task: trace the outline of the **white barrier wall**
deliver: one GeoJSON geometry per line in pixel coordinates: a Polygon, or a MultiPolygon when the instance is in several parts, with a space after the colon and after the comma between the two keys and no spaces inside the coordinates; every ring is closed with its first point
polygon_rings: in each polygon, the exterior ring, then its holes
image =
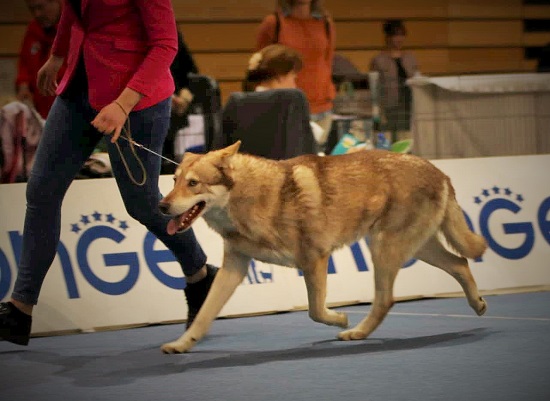
{"type": "MultiPolygon", "coordinates": [[[[56,258],[47,276],[33,322],[34,333],[79,329],[87,330],[109,326],[160,322],[185,319],[187,311],[182,289],[184,284],[180,268],[166,248],[126,213],[113,179],[75,181],[69,190],[63,205],[61,241],[56,258]]],[[[458,199],[474,230],[488,238],[489,248],[482,260],[471,262],[473,273],[481,290],[494,290],[518,287],[550,284],[550,186],[547,179],[550,166],[550,155],[447,160],[438,160],[433,163],[451,177],[458,199]]],[[[222,311],[222,316],[283,311],[305,306],[307,301],[304,282],[297,270],[253,262],[248,276],[222,311]]],[[[351,247],[342,249],[334,254],[329,267],[328,302],[352,303],[372,300],[373,292],[372,264],[367,244],[363,240],[351,247]]],[[[0,185],[0,299],[8,299],[15,280],[25,209],[25,184],[0,185]]],[[[395,288],[395,297],[427,296],[460,291],[459,285],[442,271],[420,262],[414,262],[399,273],[395,288]]],[[[220,265],[222,256],[222,240],[201,220],[194,226],[196,234],[211,263],[220,265]]],[[[161,179],[161,189],[165,194],[172,185],[172,178],[164,175],[161,179]]]]}

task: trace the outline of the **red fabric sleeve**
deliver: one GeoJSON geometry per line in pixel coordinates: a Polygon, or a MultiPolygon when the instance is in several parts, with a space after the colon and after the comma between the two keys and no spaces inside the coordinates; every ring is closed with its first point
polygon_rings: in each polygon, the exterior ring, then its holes
{"type": "Polygon", "coordinates": [[[51,53],[58,57],[66,58],[69,50],[71,28],[76,19],[76,16],[70,5],[64,4],[62,8],[62,12],[60,20],[58,26],[56,37],[53,44],[51,53]]]}
{"type": "Polygon", "coordinates": [[[144,0],[138,0],[137,3],[148,37],[148,41],[147,45],[149,49],[148,53],[144,60],[126,87],[128,87],[147,97],[152,87],[150,83],[155,81],[159,71],[161,71],[169,69],[177,53],[178,45],[177,29],[174,15],[170,0],[160,0],[156,1],[144,0]]]}
{"type": "Polygon", "coordinates": [[[18,88],[21,84],[25,83],[29,84],[32,79],[31,74],[27,67],[30,64],[27,60],[33,41],[32,33],[29,25],[27,28],[22,44],[18,60],[18,68],[16,82],[16,88],[18,88]]]}

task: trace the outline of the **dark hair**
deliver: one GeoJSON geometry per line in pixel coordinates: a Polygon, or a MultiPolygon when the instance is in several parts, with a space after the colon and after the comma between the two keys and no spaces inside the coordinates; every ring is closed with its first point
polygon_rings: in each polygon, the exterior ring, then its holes
{"type": "Polygon", "coordinates": [[[293,71],[298,73],[302,67],[302,58],[299,52],[286,46],[279,44],[273,44],[265,47],[250,57],[249,65],[243,85],[243,91],[254,91],[256,87],[262,82],[282,76],[286,75],[293,71]]]}
{"type": "Polygon", "coordinates": [[[391,20],[386,20],[383,25],[383,31],[386,36],[394,36],[399,34],[406,35],[406,30],[402,20],[398,19],[389,19],[391,20]]]}
{"type": "MultiPolygon", "coordinates": [[[[277,7],[279,11],[286,12],[290,12],[290,11],[295,4],[296,0],[277,0],[277,7]]],[[[322,15],[326,15],[326,11],[323,6],[322,1],[323,0],[312,0],[311,5],[311,9],[312,13],[318,13],[322,15]]]]}

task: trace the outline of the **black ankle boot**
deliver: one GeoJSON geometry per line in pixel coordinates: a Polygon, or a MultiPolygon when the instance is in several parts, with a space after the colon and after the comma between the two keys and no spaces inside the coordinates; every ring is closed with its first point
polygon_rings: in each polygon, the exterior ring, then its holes
{"type": "Polygon", "coordinates": [[[19,345],[28,345],[31,329],[32,317],[22,312],[10,302],[2,302],[0,305],[0,338],[19,345]]]}
{"type": "Polygon", "coordinates": [[[219,268],[206,264],[207,274],[205,278],[198,282],[186,285],[184,292],[186,296],[188,305],[188,316],[186,324],[186,328],[189,328],[196,317],[200,309],[206,298],[218,269],[219,268]]]}

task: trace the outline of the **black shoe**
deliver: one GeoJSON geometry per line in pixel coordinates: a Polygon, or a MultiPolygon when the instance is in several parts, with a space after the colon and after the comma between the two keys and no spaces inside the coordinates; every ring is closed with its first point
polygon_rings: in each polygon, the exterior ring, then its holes
{"type": "Polygon", "coordinates": [[[32,317],[22,312],[10,302],[2,302],[0,305],[0,338],[19,345],[28,345],[31,329],[32,317]]]}
{"type": "Polygon", "coordinates": [[[207,274],[205,278],[198,282],[190,284],[187,284],[184,290],[187,299],[188,307],[188,316],[186,324],[186,328],[189,328],[196,317],[200,309],[206,298],[218,269],[219,268],[206,264],[207,274]]]}

